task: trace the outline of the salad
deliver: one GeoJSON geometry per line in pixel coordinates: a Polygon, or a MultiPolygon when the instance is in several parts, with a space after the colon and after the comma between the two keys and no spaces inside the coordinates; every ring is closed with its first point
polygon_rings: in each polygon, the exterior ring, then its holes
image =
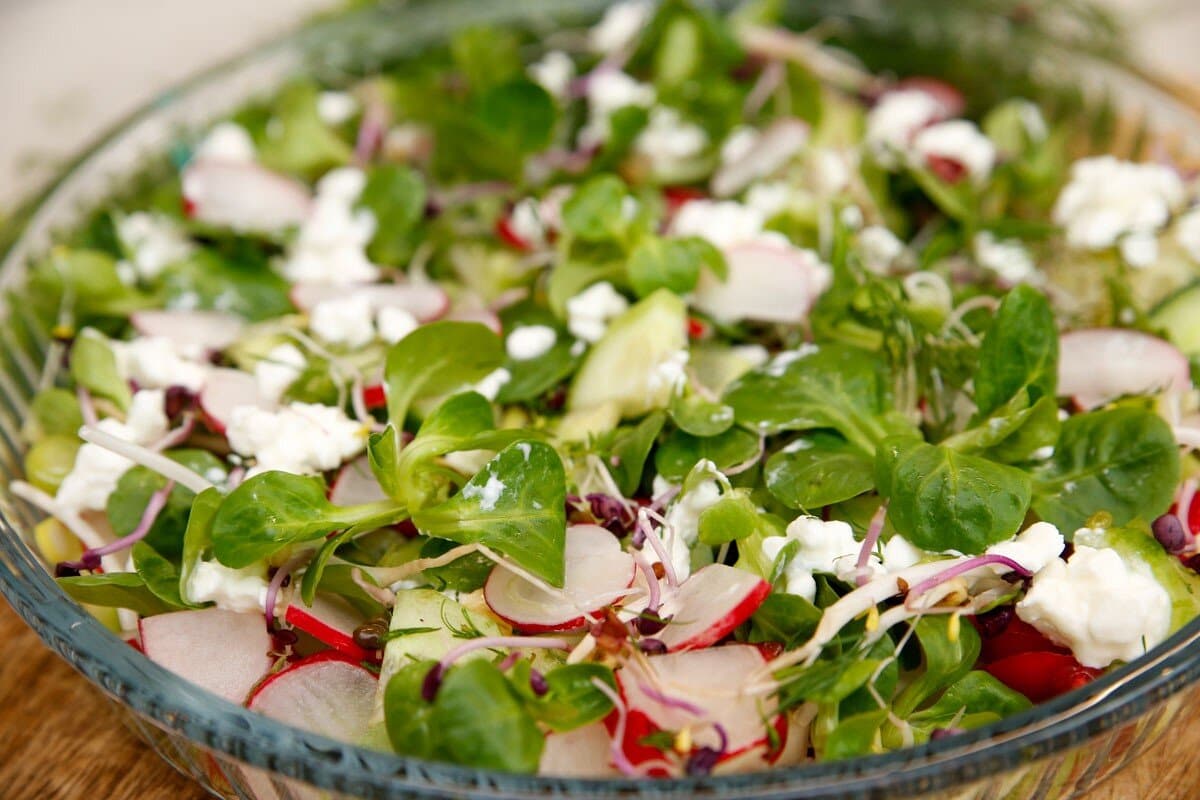
{"type": "Polygon", "coordinates": [[[1080,121],[1079,105],[1014,97],[983,103],[941,79],[873,73],[822,31],[781,27],[766,4],[746,4],[724,16],[682,0],[613,4],[593,27],[550,33],[471,27],[444,45],[329,86],[301,79],[180,144],[31,268],[18,303],[55,333],[26,424],[25,478],[11,492],[47,514],[32,536],[63,589],[152,660],[227,700],[320,734],[404,755],[514,772],[603,777],[704,775],[862,756],[962,733],[1078,688],[1155,647],[1200,613],[1197,399],[1190,358],[1200,353],[1200,187],[1180,164],[1114,156],[1080,121]]]}

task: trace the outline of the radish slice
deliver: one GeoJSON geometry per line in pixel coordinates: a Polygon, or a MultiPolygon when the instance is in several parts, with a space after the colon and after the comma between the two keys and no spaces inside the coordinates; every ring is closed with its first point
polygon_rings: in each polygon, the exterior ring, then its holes
{"type": "Polygon", "coordinates": [[[441,287],[431,284],[364,284],[344,286],[325,284],[301,283],[293,286],[289,294],[290,300],[297,309],[308,312],[321,302],[361,295],[365,295],[374,314],[384,308],[396,308],[410,312],[419,322],[428,322],[439,318],[445,314],[449,307],[449,297],[441,287]]]}
{"type": "Polygon", "coordinates": [[[361,666],[333,653],[321,653],[304,659],[265,680],[255,691],[247,704],[248,708],[306,731],[349,743],[356,743],[367,733],[377,688],[377,680],[373,673],[361,666]]]}
{"type": "Polygon", "coordinates": [[[724,251],[729,271],[727,280],[722,282],[707,271],[702,273],[692,301],[693,307],[724,323],[745,320],[799,324],[805,320],[812,305],[829,286],[832,279],[831,270],[811,251],[770,243],[753,242],[731,246],[724,251]]]}
{"type": "Polygon", "coordinates": [[[1160,392],[1179,393],[1187,391],[1191,385],[1188,359],[1176,348],[1162,339],[1133,330],[1100,328],[1069,332],[1061,336],[1058,381],[1058,394],[1072,397],[1082,409],[1092,409],[1123,396],[1160,392]]]}
{"type": "Polygon", "coordinates": [[[296,628],[305,632],[344,655],[356,661],[363,661],[371,658],[372,654],[357,645],[353,637],[353,631],[366,620],[343,601],[318,595],[310,608],[301,602],[292,602],[285,611],[285,620],[296,628]]]}
{"type": "Polygon", "coordinates": [[[712,564],[697,571],[680,586],[676,593],[664,601],[662,613],[674,619],[657,637],[672,651],[684,651],[708,647],[724,638],[754,613],[770,592],[771,585],[752,573],[722,564],[712,564]]]}
{"type": "Polygon", "coordinates": [[[311,196],[308,188],[299,182],[254,164],[206,159],[191,163],[182,173],[182,186],[186,209],[190,217],[209,224],[241,230],[265,232],[276,232],[301,223],[308,216],[311,205],[311,196]]]}
{"type": "Polygon", "coordinates": [[[755,181],[774,173],[803,150],[809,140],[809,126],[801,120],[793,118],[783,118],[776,121],[766,128],[750,150],[746,154],[723,165],[714,176],[710,184],[715,197],[731,197],[755,181]]]}
{"type": "Polygon", "coordinates": [[[388,499],[373,474],[368,457],[362,456],[341,468],[333,482],[329,496],[331,503],[338,506],[354,506],[388,499]]]}
{"type": "Polygon", "coordinates": [[[498,335],[502,335],[502,324],[497,314],[489,309],[460,308],[449,311],[446,315],[446,319],[465,322],[478,322],[486,326],[498,335]]]}
{"type": "Polygon", "coordinates": [[[242,614],[215,608],[161,614],[140,620],[139,627],[143,650],[148,658],[180,676],[229,701],[240,704],[271,667],[272,661],[268,654],[272,643],[260,614],[242,614]]]}
{"type": "Polygon", "coordinates": [[[254,376],[236,369],[220,368],[211,371],[199,396],[199,405],[207,423],[215,432],[223,434],[231,420],[234,408],[244,406],[255,406],[269,409],[272,405],[259,394],[259,388],[254,376]]]}
{"type": "Polygon", "coordinates": [[[598,778],[619,776],[618,771],[611,765],[610,740],[603,723],[597,722],[572,731],[559,733],[553,732],[547,735],[538,770],[538,774],[564,777],[598,778]]]}
{"type": "MultiPolygon", "coordinates": [[[[672,653],[629,662],[616,673],[620,689],[632,715],[642,714],[656,729],[674,731],[687,727],[692,728],[695,747],[720,747],[720,736],[711,725],[697,724],[706,722],[720,724],[728,737],[724,760],[731,759],[770,742],[763,719],[770,719],[779,728],[774,718],[777,701],[772,695],[746,695],[741,692],[746,676],[761,668],[765,661],[756,647],[749,645],[731,645],[683,653],[672,653]]],[[[645,753],[631,749],[628,734],[624,746],[632,761],[645,760],[645,753]]]]}
{"type": "Polygon", "coordinates": [[[945,119],[958,117],[965,111],[966,105],[964,96],[960,90],[948,83],[936,78],[924,76],[915,76],[901,79],[896,85],[896,90],[916,90],[924,92],[934,98],[943,109],[945,119]]]}
{"type": "Polygon", "coordinates": [[[211,352],[223,351],[238,340],[245,327],[245,322],[242,318],[232,314],[216,311],[180,310],[143,310],[130,314],[130,323],[141,335],[159,337],[169,340],[175,349],[182,352],[197,350],[211,352]]]}
{"type": "Polygon", "coordinates": [[[565,581],[563,589],[550,593],[503,567],[493,569],[484,587],[485,600],[493,612],[517,629],[527,633],[537,633],[578,629],[587,623],[587,616],[621,599],[633,584],[636,568],[633,558],[621,548],[620,543],[612,533],[597,525],[577,525],[567,528],[565,551],[565,581]]]}

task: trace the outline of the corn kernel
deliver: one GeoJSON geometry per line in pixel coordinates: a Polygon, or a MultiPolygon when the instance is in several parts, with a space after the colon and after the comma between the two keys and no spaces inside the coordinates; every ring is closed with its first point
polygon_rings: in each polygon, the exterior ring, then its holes
{"type": "Polygon", "coordinates": [[[673,746],[675,751],[682,755],[690,753],[693,746],[692,736],[689,728],[683,727],[676,735],[673,746]]]}
{"type": "Polygon", "coordinates": [[[950,615],[948,626],[947,637],[950,642],[957,642],[960,637],[961,627],[960,614],[956,612],[950,615]]]}
{"type": "Polygon", "coordinates": [[[36,546],[44,559],[50,564],[54,564],[65,561],[77,561],[82,557],[83,548],[76,536],[59,521],[53,518],[47,518],[36,525],[34,529],[34,538],[36,546]]]}

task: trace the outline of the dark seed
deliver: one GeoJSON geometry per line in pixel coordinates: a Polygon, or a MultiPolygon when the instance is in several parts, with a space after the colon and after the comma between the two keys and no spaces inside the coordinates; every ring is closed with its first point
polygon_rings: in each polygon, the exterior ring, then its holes
{"type": "Polygon", "coordinates": [[[353,639],[355,644],[365,650],[378,650],[383,647],[386,630],[378,621],[371,621],[361,625],[353,631],[353,639]]]}
{"type": "Polygon", "coordinates": [[[661,640],[653,638],[644,638],[638,641],[639,648],[645,653],[650,654],[659,654],[666,653],[668,648],[661,640]]]}
{"type": "Polygon", "coordinates": [[[1195,555],[1184,560],[1184,565],[1192,571],[1200,573],[1200,555],[1195,555]]]}
{"type": "Polygon", "coordinates": [[[693,751],[687,760],[685,767],[686,775],[697,776],[709,775],[721,757],[720,751],[707,747],[702,747],[693,751]]]}
{"type": "Polygon", "coordinates": [[[280,648],[292,646],[298,642],[298,635],[293,631],[289,629],[281,629],[274,632],[275,644],[280,648]]]}
{"type": "Polygon", "coordinates": [[[1182,552],[1187,546],[1189,537],[1178,516],[1174,514],[1168,513],[1162,515],[1155,519],[1152,525],[1153,534],[1157,540],[1167,552],[1174,553],[1182,552]]]}
{"type": "Polygon", "coordinates": [[[164,410],[168,419],[175,419],[184,411],[191,408],[195,401],[195,395],[182,386],[171,386],[165,391],[164,410]]]}
{"type": "Polygon", "coordinates": [[[965,729],[953,728],[936,728],[931,731],[930,736],[930,740],[938,740],[948,738],[965,732],[965,729]]]}
{"type": "Polygon", "coordinates": [[[444,674],[444,669],[440,663],[430,669],[423,682],[421,692],[422,698],[428,702],[433,702],[440,687],[444,674]]]}
{"type": "Polygon", "coordinates": [[[638,632],[646,636],[652,636],[660,632],[666,625],[668,620],[653,616],[647,614],[639,617],[633,622],[638,632]]]}
{"type": "Polygon", "coordinates": [[[56,578],[73,577],[77,577],[81,574],[78,563],[64,562],[60,562],[55,565],[54,574],[56,578]]]}
{"type": "Polygon", "coordinates": [[[985,638],[993,638],[1002,634],[1016,616],[1012,606],[1004,606],[975,617],[975,623],[981,635],[985,638]]]}
{"type": "Polygon", "coordinates": [[[545,678],[538,670],[532,670],[530,676],[530,686],[535,695],[539,697],[543,696],[548,693],[549,687],[545,678]]]}
{"type": "Polygon", "coordinates": [[[665,566],[660,562],[655,562],[652,566],[652,570],[656,578],[660,580],[664,578],[666,573],[665,566]]]}

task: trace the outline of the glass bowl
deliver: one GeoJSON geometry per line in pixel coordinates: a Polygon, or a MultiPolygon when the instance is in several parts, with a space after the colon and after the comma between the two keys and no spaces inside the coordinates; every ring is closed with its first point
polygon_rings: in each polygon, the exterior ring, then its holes
{"type": "MultiPolygon", "coordinates": [[[[1076,797],[1123,767],[1157,740],[1192,702],[1200,702],[1200,619],[1193,622],[1144,657],[1074,692],[993,725],[902,751],[852,760],[742,775],[661,781],[587,780],[517,776],[434,763],[367,750],[307,734],[219,699],[160,668],[112,634],[60,591],[25,541],[37,514],[0,488],[0,592],[44,641],[122,708],[131,726],[169,762],[219,797],[238,798],[659,798],[949,798],[1003,800],[1076,797]]],[[[335,80],[353,76],[471,24],[517,22],[549,33],[555,21],[591,19],[606,4],[592,0],[532,0],[497,2],[417,0],[398,4],[381,3],[317,22],[285,39],[202,75],[155,100],[81,157],[41,198],[27,208],[8,235],[0,276],[6,299],[0,331],[0,487],[20,476],[22,445],[19,430],[47,357],[56,357],[50,336],[19,302],[25,265],[130,177],[168,151],[181,132],[212,120],[302,71],[335,80]]],[[[816,24],[848,49],[869,43],[867,66],[884,71],[901,53],[924,74],[943,74],[986,103],[988,94],[1034,91],[1032,81],[1053,84],[1054,102],[1119,109],[1120,113],[1097,115],[1110,149],[1131,156],[1166,147],[1181,164],[1200,139],[1200,114],[1164,84],[1131,67],[1120,57],[1119,36],[1102,19],[1072,5],[962,0],[813,0],[788,4],[796,25],[816,24]]]]}

